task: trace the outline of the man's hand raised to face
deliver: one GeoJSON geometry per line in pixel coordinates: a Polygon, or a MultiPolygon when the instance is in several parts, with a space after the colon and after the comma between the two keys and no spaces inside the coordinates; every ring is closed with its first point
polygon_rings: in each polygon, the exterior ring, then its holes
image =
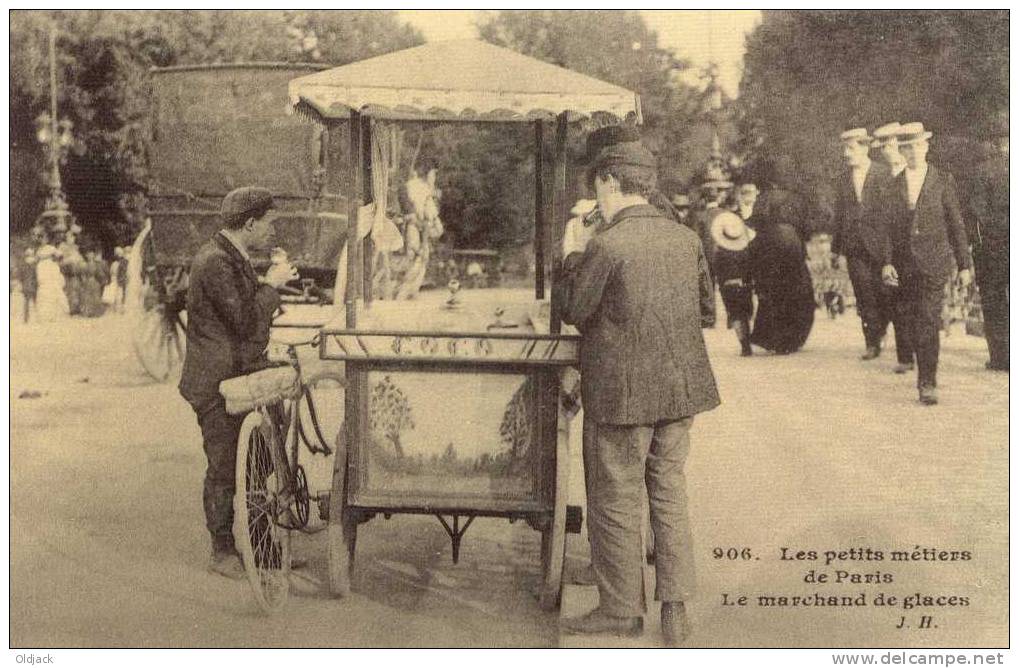
{"type": "Polygon", "coordinates": [[[264,276],[263,281],[275,289],[278,289],[290,282],[296,280],[299,276],[296,268],[287,262],[282,263],[276,263],[272,264],[264,276]]]}

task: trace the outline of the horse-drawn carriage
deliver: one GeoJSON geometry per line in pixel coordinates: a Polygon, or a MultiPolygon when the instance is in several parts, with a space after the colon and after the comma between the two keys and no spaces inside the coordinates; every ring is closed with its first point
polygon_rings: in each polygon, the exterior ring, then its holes
{"type": "MultiPolygon", "coordinates": [[[[183,326],[188,267],[195,252],[220,226],[219,207],[224,194],[242,185],[261,185],[273,191],[277,213],[277,240],[302,276],[301,287],[293,286],[287,301],[331,302],[338,258],[346,235],[346,199],[342,196],[341,171],[330,164],[339,160],[345,137],[286,112],[288,81],[295,77],[321,70],[325,66],[282,63],[242,64],[158,68],[151,71],[152,93],[147,224],[132,248],[128,296],[138,315],[133,342],[140,363],[153,378],[166,381],[179,366],[183,353],[183,326]]],[[[257,269],[263,270],[270,264],[268,255],[253,257],[257,269]]]]}

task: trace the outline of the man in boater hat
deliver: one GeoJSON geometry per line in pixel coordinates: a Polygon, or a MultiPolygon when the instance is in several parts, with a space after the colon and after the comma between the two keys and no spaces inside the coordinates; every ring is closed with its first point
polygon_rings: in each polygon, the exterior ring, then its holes
{"type": "Polygon", "coordinates": [[[885,164],[889,169],[893,178],[898,176],[906,166],[905,160],[900,153],[898,145],[898,136],[901,131],[902,125],[898,122],[892,122],[879,127],[874,130],[871,148],[876,150],[885,164]]]}
{"type": "Polygon", "coordinates": [[[572,252],[565,260],[557,298],[562,300],[564,322],[575,325],[583,335],[580,360],[584,408],[597,432],[584,438],[592,564],[600,595],[600,605],[589,614],[564,622],[565,630],[576,633],[641,634],[645,609],[641,539],[642,493],[646,483],[655,538],[656,598],[662,601],[662,630],[669,645],[681,642],[690,633],[684,603],[694,591],[693,556],[683,467],[691,445],[689,431],[694,415],[719,405],[718,393],[702,335],[700,301],[708,295],[707,261],[696,235],[648,203],[648,195],[657,189],[656,158],[637,140],[602,147],[588,171],[588,182],[593,186],[603,221],[582,252],[572,252]]]}
{"type": "MultiPolygon", "coordinates": [[[[844,131],[840,136],[843,157],[848,168],[838,179],[835,186],[834,224],[835,230],[831,251],[845,259],[860,316],[866,349],[861,358],[870,361],[881,354],[881,344],[894,311],[893,290],[883,284],[880,273],[890,249],[890,240],[887,217],[883,215],[881,208],[885,193],[891,182],[890,174],[883,166],[872,163],[868,156],[872,138],[863,127],[844,131]]],[[[911,350],[898,350],[900,362],[912,363],[911,350]]]]}
{"type": "Polygon", "coordinates": [[[917,384],[920,402],[925,405],[938,404],[937,377],[941,316],[946,284],[952,272],[953,258],[958,269],[958,279],[963,288],[972,282],[971,271],[973,265],[954,180],[951,175],[927,163],[926,158],[932,133],[918,122],[903,125],[897,141],[907,165],[896,179],[888,197],[891,226],[892,249],[881,274],[888,285],[899,287],[899,306],[916,352],[918,372],[917,384]]]}

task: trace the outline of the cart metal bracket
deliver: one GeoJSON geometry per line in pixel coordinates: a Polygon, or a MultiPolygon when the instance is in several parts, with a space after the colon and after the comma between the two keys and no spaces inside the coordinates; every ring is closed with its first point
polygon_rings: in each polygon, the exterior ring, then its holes
{"type": "Polygon", "coordinates": [[[456,514],[452,514],[452,527],[446,520],[444,516],[436,514],[451,539],[453,564],[457,564],[459,560],[460,543],[465,532],[475,518],[475,515],[465,515],[466,521],[461,528],[459,522],[460,515],[456,514]]]}

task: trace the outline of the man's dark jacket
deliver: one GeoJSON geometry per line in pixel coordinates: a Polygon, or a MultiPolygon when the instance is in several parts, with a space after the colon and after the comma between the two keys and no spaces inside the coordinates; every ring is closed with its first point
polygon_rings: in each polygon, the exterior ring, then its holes
{"type": "Polygon", "coordinates": [[[837,179],[834,209],[834,235],[831,247],[832,252],[849,257],[867,257],[882,267],[884,259],[890,257],[891,247],[888,213],[881,208],[887,202],[886,193],[892,182],[890,170],[872,162],[864,181],[861,201],[857,200],[851,172],[847,170],[837,179]]]}
{"type": "Polygon", "coordinates": [[[184,398],[193,404],[217,399],[221,381],[264,367],[264,351],[268,342],[271,319],[280,302],[278,294],[272,287],[259,283],[250,263],[226,237],[219,232],[199,250],[191,265],[187,298],[187,348],[179,389],[184,398]]]}
{"type": "Polygon", "coordinates": [[[893,261],[900,273],[903,269],[916,271],[932,279],[947,280],[951,273],[953,256],[959,269],[971,269],[973,265],[954,180],[951,175],[929,164],[928,170],[914,210],[909,210],[905,170],[899,174],[889,192],[889,207],[892,217],[892,254],[887,260],[893,261]]]}
{"type": "Polygon", "coordinates": [[[1007,281],[1009,254],[1009,169],[1007,157],[998,154],[980,164],[976,169],[972,178],[968,200],[967,235],[975,250],[979,249],[985,260],[994,265],[1004,267],[1004,273],[1007,281]]]}
{"type": "Polygon", "coordinates": [[[702,300],[714,299],[704,252],[695,232],[667,218],[651,205],[636,205],[622,210],[591,239],[584,253],[573,253],[565,260],[562,287],[563,321],[576,325],[583,335],[581,347],[582,392],[585,410],[597,423],[621,425],[646,425],[687,417],[716,407],[720,401],[701,331],[702,300]]]}

